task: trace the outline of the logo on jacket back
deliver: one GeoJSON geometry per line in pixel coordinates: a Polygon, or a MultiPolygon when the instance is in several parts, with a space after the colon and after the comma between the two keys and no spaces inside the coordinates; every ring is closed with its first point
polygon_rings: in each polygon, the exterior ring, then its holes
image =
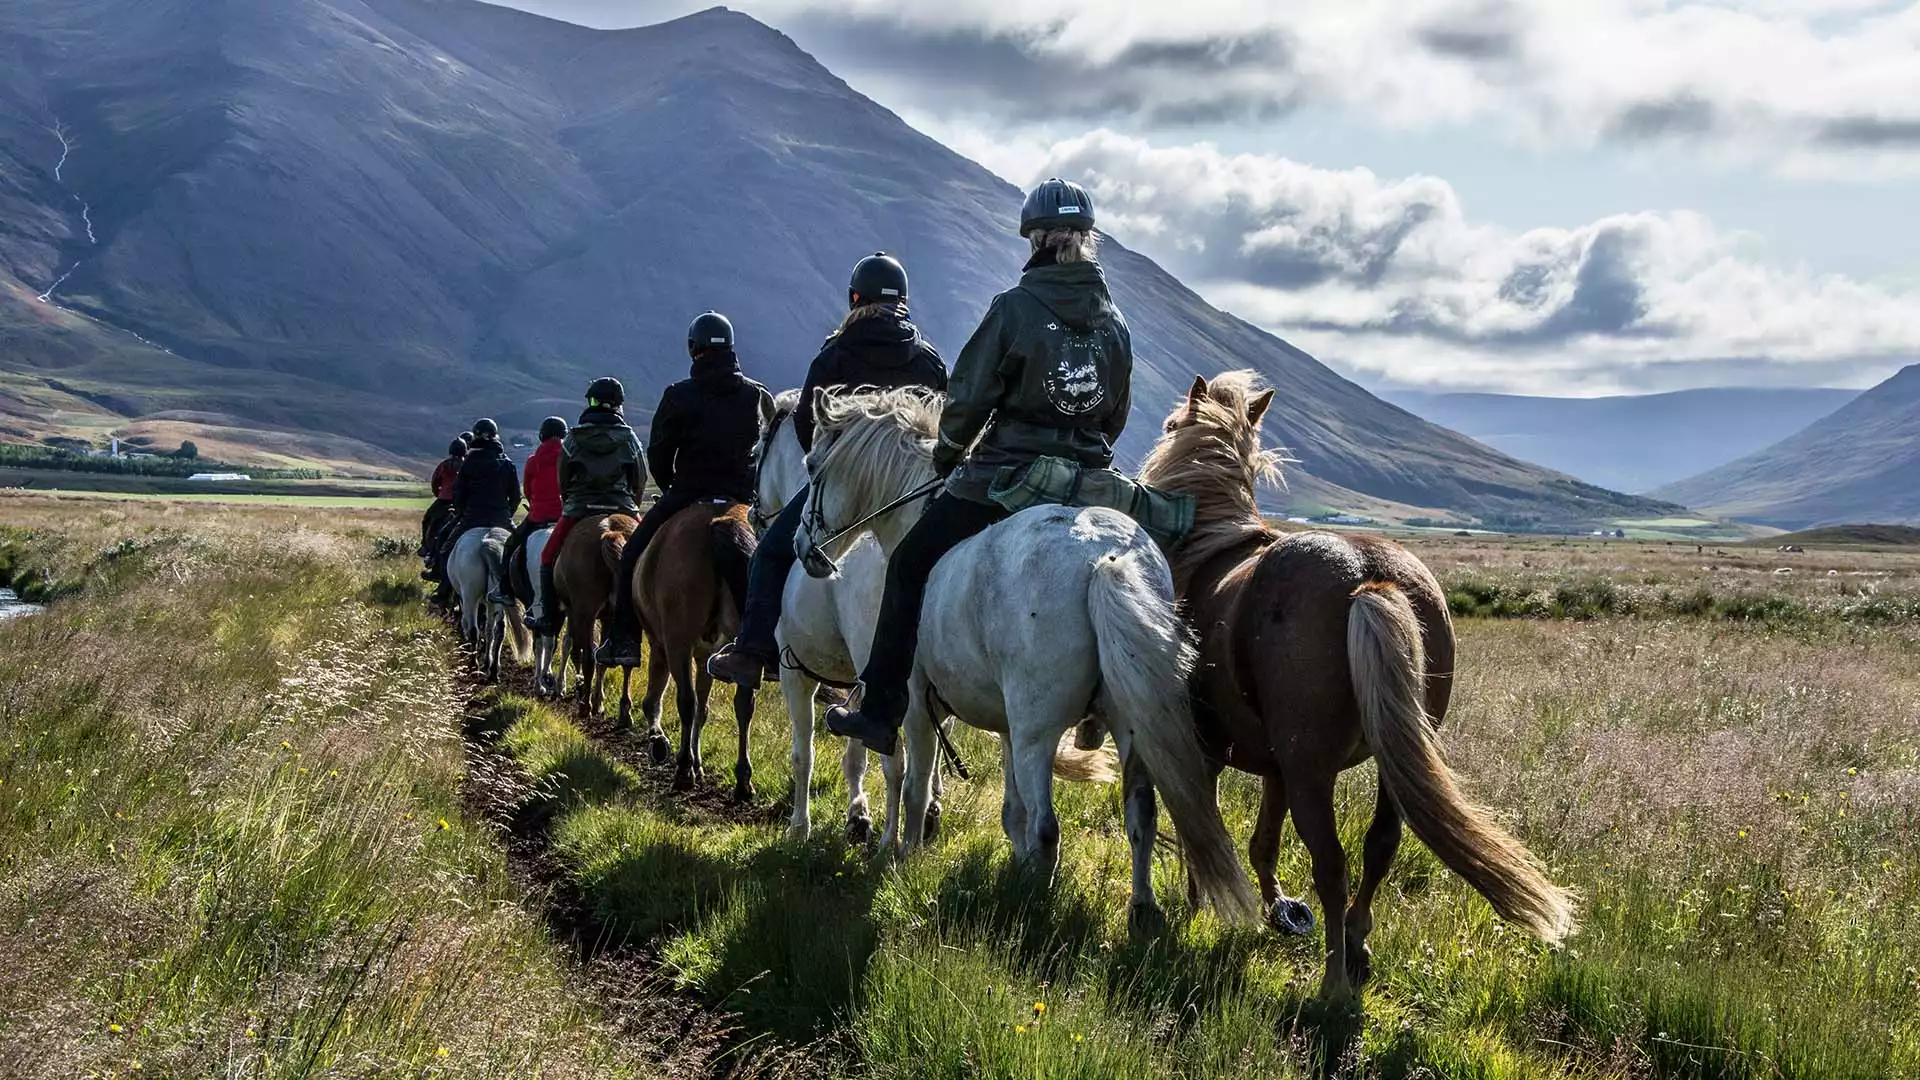
{"type": "Polygon", "coordinates": [[[1049,401],[1057,411],[1070,416],[1085,415],[1104,402],[1106,360],[1102,338],[1092,331],[1063,326],[1056,321],[1047,324],[1049,333],[1059,335],[1051,340],[1052,352],[1043,381],[1049,401]]]}

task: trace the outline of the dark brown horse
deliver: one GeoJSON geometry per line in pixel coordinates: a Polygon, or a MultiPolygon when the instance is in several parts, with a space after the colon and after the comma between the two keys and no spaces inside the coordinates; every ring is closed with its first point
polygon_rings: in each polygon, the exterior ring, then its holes
{"type": "MultiPolygon", "coordinates": [[[[660,722],[666,673],[672,676],[683,735],[674,780],[674,790],[690,790],[705,779],[701,745],[712,681],[706,670],[706,659],[737,632],[746,566],[756,545],[747,504],[701,502],[678,512],[659,529],[635,568],[632,595],[649,646],[647,691],[641,707],[649,723],[648,740],[659,763],[669,745],[660,722]]],[[[753,692],[736,689],[733,701],[739,740],[734,795],[742,803],[754,798],[748,738],[755,705],[753,692]]],[[[620,698],[623,719],[629,714],[630,670],[620,698]]]]}
{"type": "Polygon", "coordinates": [[[1197,529],[1169,560],[1202,652],[1193,680],[1197,719],[1208,747],[1225,763],[1263,778],[1263,797],[1249,851],[1272,922],[1301,931],[1311,927],[1311,913],[1280,895],[1275,877],[1281,826],[1289,810],[1309,854],[1325,924],[1327,962],[1321,992],[1338,994],[1364,983],[1371,973],[1372,901],[1397,852],[1403,819],[1445,864],[1481,893],[1502,916],[1552,943],[1573,930],[1572,896],[1552,883],[1526,848],[1463,795],[1438,751],[1434,733],[1448,706],[1456,647],[1444,596],[1430,571],[1405,549],[1384,539],[1319,532],[1282,534],[1264,523],[1253,498],[1257,482],[1277,471],[1275,456],[1259,449],[1259,425],[1274,392],[1258,393],[1251,372],[1231,372],[1211,382],[1197,378],[1141,471],[1144,483],[1197,498],[1197,529]],[[1364,874],[1349,908],[1346,858],[1336,829],[1334,791],[1337,775],[1372,756],[1379,762],[1380,787],[1374,818],[1364,843],[1364,874]]]}
{"type": "Polygon", "coordinates": [[[589,714],[598,716],[604,704],[603,673],[594,658],[598,631],[611,629],[613,586],[621,549],[639,522],[628,515],[598,515],[581,519],[569,530],[554,567],[555,598],[566,613],[568,646],[577,676],[580,708],[589,714]]]}

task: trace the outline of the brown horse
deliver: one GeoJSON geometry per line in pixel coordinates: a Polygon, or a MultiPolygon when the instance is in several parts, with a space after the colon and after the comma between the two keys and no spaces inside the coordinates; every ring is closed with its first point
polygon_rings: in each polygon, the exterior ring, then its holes
{"type": "MultiPolygon", "coordinates": [[[[632,592],[639,620],[649,644],[647,689],[641,707],[649,723],[648,740],[658,764],[670,749],[661,724],[662,672],[671,674],[683,734],[673,786],[675,790],[690,790],[705,779],[701,745],[712,681],[706,670],[706,659],[737,632],[746,565],[757,543],[746,504],[700,502],[679,512],[662,525],[635,568],[632,592]]],[[[746,803],[754,798],[748,740],[755,705],[753,692],[736,688],[733,702],[739,737],[734,796],[746,803]]],[[[621,710],[623,718],[629,714],[631,670],[622,689],[621,710]]]]}
{"type": "Polygon", "coordinates": [[[1556,944],[1573,930],[1572,896],[1551,882],[1525,846],[1464,797],[1438,751],[1434,732],[1449,704],[1456,645],[1444,596],[1430,571],[1404,548],[1380,538],[1313,532],[1285,535],[1267,525],[1255,507],[1255,483],[1278,472],[1275,455],[1260,450],[1259,427],[1274,392],[1257,393],[1252,372],[1230,372],[1209,383],[1198,377],[1141,470],[1142,482],[1197,499],[1196,531],[1170,555],[1177,588],[1202,647],[1194,679],[1196,719],[1216,759],[1263,778],[1262,803],[1249,851],[1272,922],[1304,933],[1312,914],[1279,894],[1275,876],[1281,826],[1289,810],[1309,854],[1325,924],[1327,958],[1322,993],[1340,994],[1365,982],[1371,973],[1372,901],[1397,852],[1403,819],[1444,863],[1482,894],[1503,917],[1556,944]],[[1337,774],[1373,756],[1381,778],[1374,819],[1364,841],[1364,875],[1349,908],[1346,857],[1336,829],[1334,791],[1337,774]]]}
{"type": "Polygon", "coordinates": [[[566,612],[568,649],[577,675],[579,703],[583,713],[598,716],[604,706],[603,674],[594,657],[598,630],[610,630],[615,577],[621,549],[638,524],[637,519],[620,513],[582,518],[569,531],[554,567],[555,598],[566,612]]]}

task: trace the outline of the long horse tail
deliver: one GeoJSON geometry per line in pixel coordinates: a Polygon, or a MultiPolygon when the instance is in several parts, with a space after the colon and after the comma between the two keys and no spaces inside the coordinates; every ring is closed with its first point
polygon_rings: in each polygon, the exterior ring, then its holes
{"type": "Polygon", "coordinates": [[[617,574],[625,547],[631,535],[631,531],[605,528],[600,537],[599,549],[602,560],[607,569],[611,573],[617,574]]]}
{"type": "Polygon", "coordinates": [[[1250,920],[1258,907],[1218,807],[1215,785],[1197,737],[1188,696],[1188,677],[1197,656],[1175,607],[1170,576],[1156,549],[1143,542],[1135,548],[1103,557],[1095,567],[1088,600],[1101,668],[1100,707],[1112,725],[1130,727],[1134,753],[1139,754],[1168,810],[1199,896],[1230,921],[1250,920]]]}
{"type": "Polygon", "coordinates": [[[1052,770],[1055,778],[1076,783],[1111,783],[1120,779],[1118,756],[1112,748],[1101,745],[1090,750],[1078,748],[1074,741],[1074,732],[1063,735],[1055,753],[1052,770]]]}
{"type": "Polygon", "coordinates": [[[1423,704],[1426,664],[1420,621],[1404,591],[1389,582],[1365,584],[1353,594],[1349,610],[1347,644],[1350,674],[1367,742],[1377,760],[1381,782],[1414,833],[1450,868],[1484,896],[1500,915],[1551,944],[1563,941],[1575,928],[1573,894],[1549,880],[1540,862],[1521,842],[1465,797],[1440,753],[1423,704]]]}

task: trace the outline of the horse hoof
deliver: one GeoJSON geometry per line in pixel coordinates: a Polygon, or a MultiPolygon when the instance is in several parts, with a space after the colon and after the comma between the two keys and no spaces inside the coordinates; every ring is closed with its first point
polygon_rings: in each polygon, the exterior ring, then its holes
{"type": "Polygon", "coordinates": [[[1142,937],[1158,936],[1166,930],[1168,925],[1165,913],[1158,903],[1153,901],[1135,902],[1130,906],[1128,922],[1130,933],[1142,937]]]}
{"type": "Polygon", "coordinates": [[[752,783],[746,783],[736,784],[733,795],[735,803],[741,805],[748,805],[754,802],[757,795],[752,783]]]}
{"type": "Polygon", "coordinates": [[[692,791],[696,785],[695,777],[692,771],[687,769],[681,769],[676,771],[674,778],[671,785],[671,790],[678,793],[684,793],[692,791]]]}
{"type": "Polygon", "coordinates": [[[649,737],[648,742],[648,749],[652,766],[659,767],[666,765],[673,758],[673,751],[670,741],[663,735],[656,734],[649,737]]]}
{"type": "Polygon", "coordinates": [[[870,817],[862,816],[849,819],[846,826],[846,839],[848,844],[857,847],[863,847],[871,842],[873,830],[872,822],[870,817]]]}
{"type": "Polygon", "coordinates": [[[1266,915],[1268,924],[1275,930],[1281,933],[1294,936],[1303,936],[1312,932],[1315,924],[1313,912],[1307,904],[1297,899],[1281,897],[1268,908],[1266,915]]]}
{"type": "Polygon", "coordinates": [[[939,837],[941,829],[942,809],[939,803],[931,803],[928,808],[925,815],[923,826],[923,832],[924,842],[931,844],[939,837]]]}
{"type": "Polygon", "coordinates": [[[1349,978],[1354,987],[1364,986],[1371,979],[1371,949],[1364,941],[1358,941],[1350,936],[1346,939],[1345,958],[1349,978]]]}
{"type": "Polygon", "coordinates": [[[789,825],[785,832],[785,839],[791,843],[804,843],[810,838],[810,826],[806,823],[795,823],[789,825]]]}

